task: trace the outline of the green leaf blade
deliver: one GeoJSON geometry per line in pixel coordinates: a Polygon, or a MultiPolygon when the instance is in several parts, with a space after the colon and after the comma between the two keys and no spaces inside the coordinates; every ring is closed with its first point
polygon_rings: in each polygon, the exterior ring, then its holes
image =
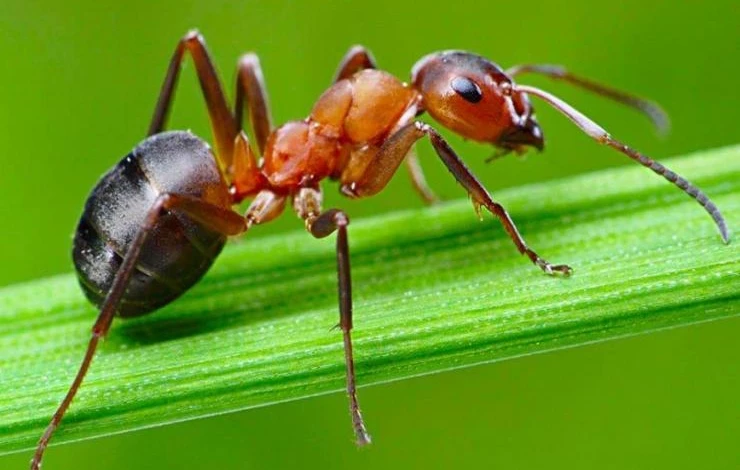
{"type": "MultiPolygon", "coordinates": [[[[507,207],[530,245],[551,262],[571,264],[576,271],[571,279],[550,279],[520,256],[496,220],[477,221],[467,200],[351,222],[350,232],[355,300],[355,352],[360,386],[592,342],[738,315],[740,311],[740,250],[737,242],[723,245],[710,219],[695,202],[642,168],[635,166],[502,191],[495,196],[507,207]]],[[[312,240],[306,233],[296,233],[233,244],[223,254],[207,277],[184,297],[157,313],[130,321],[116,321],[53,443],[62,443],[294,399],[343,389],[344,375],[341,335],[330,329],[337,321],[334,242],[312,240]]],[[[0,289],[0,454],[32,448],[69,385],[81,359],[95,312],[82,297],[73,274],[0,289]]],[[[712,197],[735,229],[740,221],[740,145],[668,161],[668,166],[689,178],[712,197]]],[[[364,410],[372,431],[373,409],[364,410]]]]}

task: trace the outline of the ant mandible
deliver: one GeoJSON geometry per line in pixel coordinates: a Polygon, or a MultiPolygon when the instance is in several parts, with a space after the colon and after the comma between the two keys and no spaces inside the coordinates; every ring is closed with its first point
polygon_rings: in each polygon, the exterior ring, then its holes
{"type": "Polygon", "coordinates": [[[414,120],[426,111],[440,124],[467,139],[494,145],[501,153],[523,153],[528,146],[542,150],[544,139],[528,96],[538,97],[566,116],[591,138],[619,151],[667,179],[701,204],[714,220],[725,243],[730,234],[719,210],[699,188],[659,163],[612,138],[602,127],[557,97],[540,89],[515,83],[512,77],[532,72],[574,84],[642,111],[660,127],[667,123],[661,109],[649,102],[573,75],[562,68],[542,65],[522,65],[505,70],[483,57],[460,51],[438,52],[422,58],[413,68],[410,85],[377,68],[370,52],[359,46],[352,47],[341,63],[333,85],[321,95],[306,120],[290,122],[273,130],[261,68],[256,54],[245,54],[238,63],[235,107],[231,111],[202,37],[194,30],[180,40],[170,63],[146,139],[102,178],[89,196],[74,239],[73,257],[83,292],[100,310],[80,370],[38,444],[31,467],[38,470],[45,449],[86,374],[100,339],[107,334],[114,316],[131,317],[149,313],[179,297],[204,275],[228,239],[279,216],[289,200],[311,236],[322,238],[336,232],[340,323],[344,344],[347,385],[353,426],[358,445],[370,442],[357,400],[351,338],[352,308],[347,214],[339,209],[323,210],[320,183],[325,178],[339,181],[341,193],[351,198],[370,197],[383,189],[405,159],[414,186],[426,202],[434,201],[411,147],[427,135],[440,159],[471,198],[477,212],[483,207],[499,219],[518,250],[548,274],[570,275],[570,266],[550,264],[527,245],[504,207],[497,203],[438,132],[428,124],[414,120]],[[186,50],[192,56],[208,110],[216,151],[190,132],[163,132],[186,50]],[[245,106],[262,160],[259,164],[242,127],[245,106]],[[253,198],[244,217],[231,208],[246,198],[253,198]]]}

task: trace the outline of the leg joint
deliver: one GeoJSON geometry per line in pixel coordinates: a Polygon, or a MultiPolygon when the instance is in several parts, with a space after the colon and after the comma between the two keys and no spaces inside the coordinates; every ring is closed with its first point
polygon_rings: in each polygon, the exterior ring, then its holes
{"type": "Polygon", "coordinates": [[[243,68],[254,68],[260,66],[260,62],[258,57],[256,53],[250,52],[242,55],[239,59],[237,63],[240,70],[243,68]]]}
{"type": "Polygon", "coordinates": [[[191,44],[195,42],[203,44],[204,43],[204,39],[202,35],[198,29],[190,29],[185,35],[182,39],[182,42],[186,43],[191,44]]]}
{"type": "Polygon", "coordinates": [[[346,213],[340,210],[334,209],[331,211],[334,211],[333,216],[334,221],[337,227],[348,227],[350,220],[346,213]]]}
{"type": "Polygon", "coordinates": [[[435,135],[436,133],[431,126],[423,122],[418,121],[414,121],[414,125],[417,130],[422,133],[430,135],[435,135]]]}
{"type": "Polygon", "coordinates": [[[313,236],[317,238],[323,238],[328,236],[339,228],[346,228],[349,224],[349,218],[346,213],[338,209],[331,209],[326,211],[308,223],[308,229],[313,236]]]}

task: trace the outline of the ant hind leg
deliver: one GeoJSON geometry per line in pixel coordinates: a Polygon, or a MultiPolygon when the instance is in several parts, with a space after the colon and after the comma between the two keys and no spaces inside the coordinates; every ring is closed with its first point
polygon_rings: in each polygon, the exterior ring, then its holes
{"type": "Polygon", "coordinates": [[[171,194],[162,194],[156,200],[145,217],[144,221],[128,248],[100,309],[99,315],[92,329],[90,341],[83,360],[73,382],[38,443],[31,465],[31,470],[39,470],[45,450],[53,434],[58,427],[84,379],[97,349],[100,339],[106,335],[136,266],[142,248],[149,234],[155,226],[163,210],[180,211],[185,213],[191,218],[225,235],[235,235],[246,230],[247,226],[244,218],[234,212],[208,203],[196,198],[171,194]]]}

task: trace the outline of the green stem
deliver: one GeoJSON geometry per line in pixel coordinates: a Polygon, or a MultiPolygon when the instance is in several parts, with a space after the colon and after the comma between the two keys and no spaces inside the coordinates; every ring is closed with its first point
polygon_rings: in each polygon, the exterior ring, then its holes
{"type": "MultiPolygon", "coordinates": [[[[354,288],[356,369],[360,386],[740,314],[740,243],[722,244],[711,220],[696,203],[643,168],[633,166],[499,192],[496,197],[507,206],[529,244],[552,263],[568,263],[576,269],[571,279],[549,278],[518,253],[495,219],[479,225],[467,200],[426,209],[406,211],[354,222],[350,227],[354,288]]],[[[153,315],[115,323],[78,395],[54,439],[55,444],[264,405],[344,389],[344,372],[341,333],[330,328],[338,322],[334,244],[297,233],[235,243],[227,249],[209,275],[183,298],[153,315]]],[[[72,274],[0,289],[0,455],[33,447],[70,383],[82,357],[96,311],[83,299],[72,274]]],[[[726,214],[730,227],[740,227],[740,145],[669,161],[668,165],[700,185],[726,214]]],[[[372,432],[375,409],[363,410],[372,432]]]]}

